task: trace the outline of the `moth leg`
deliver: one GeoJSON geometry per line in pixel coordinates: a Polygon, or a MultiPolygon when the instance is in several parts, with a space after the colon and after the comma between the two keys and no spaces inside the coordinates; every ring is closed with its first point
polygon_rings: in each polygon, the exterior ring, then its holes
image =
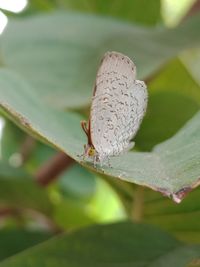
{"type": "MultiPolygon", "coordinates": [[[[88,127],[87,123],[88,125],[87,121],[84,120],[80,122],[81,124],[81,126],[87,137],[88,139],[89,137],[89,131],[88,127]]],[[[85,160],[86,156],[87,156],[85,150],[86,152],[86,145],[84,145],[84,150],[83,154],[79,155],[76,156],[81,157],[82,157],[83,160],[85,160]]]]}

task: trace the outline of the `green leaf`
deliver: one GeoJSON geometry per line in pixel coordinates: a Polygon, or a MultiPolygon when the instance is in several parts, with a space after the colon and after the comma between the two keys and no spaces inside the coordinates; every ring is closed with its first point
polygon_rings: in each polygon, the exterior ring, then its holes
{"type": "Polygon", "coordinates": [[[200,246],[189,246],[176,240],[167,234],[151,226],[146,225],[132,224],[133,223],[122,223],[100,226],[95,226],[72,233],[57,237],[6,260],[0,264],[0,267],[18,267],[41,266],[52,267],[60,265],[74,267],[84,266],[91,267],[99,266],[104,267],[112,266],[137,267],[150,266],[154,267],[161,266],[182,267],[197,259],[200,254],[200,246]]]}
{"type": "Polygon", "coordinates": [[[40,168],[42,165],[46,163],[48,159],[52,158],[57,153],[56,150],[49,146],[43,143],[39,142],[38,143],[35,139],[34,141],[35,141],[34,145],[31,150],[29,154],[28,158],[25,163],[25,166],[24,166],[28,171],[29,172],[34,174],[36,170],[40,168]]]}
{"type": "Polygon", "coordinates": [[[149,150],[153,148],[153,146],[171,137],[199,110],[200,104],[200,86],[190,74],[187,68],[180,60],[176,58],[169,62],[150,82],[148,86],[149,92],[149,97],[147,113],[144,119],[139,132],[135,140],[138,147],[143,150],[149,150]]]}
{"type": "Polygon", "coordinates": [[[44,11],[42,12],[51,10],[54,8],[55,8],[56,2],[56,0],[42,0],[44,1],[36,0],[33,0],[29,1],[27,8],[26,7],[25,12],[22,12],[22,15],[26,14],[26,15],[34,12],[35,11],[41,11],[39,12],[44,11]]]}
{"type": "Polygon", "coordinates": [[[88,200],[94,195],[96,188],[96,177],[90,172],[84,168],[77,164],[72,166],[62,175],[58,181],[58,184],[61,191],[64,195],[69,196],[83,200],[88,200]]]}
{"type": "Polygon", "coordinates": [[[96,222],[96,221],[93,217],[92,219],[91,213],[86,204],[76,200],[68,198],[69,199],[64,199],[59,203],[58,204],[54,211],[54,220],[56,224],[64,229],[68,230],[70,229],[79,228],[85,226],[90,225],[96,222]]]}
{"type": "Polygon", "coordinates": [[[34,181],[32,177],[31,177],[21,169],[13,168],[5,164],[1,163],[0,166],[0,206],[7,206],[19,209],[33,209],[42,212],[46,214],[50,214],[52,210],[52,206],[47,194],[44,189],[38,186],[34,181]]]}
{"type": "Polygon", "coordinates": [[[101,222],[104,223],[119,220],[126,218],[123,206],[118,196],[111,186],[109,186],[106,182],[84,168],[77,164],[74,164],[70,169],[65,172],[63,176],[58,179],[57,183],[59,191],[59,195],[58,199],[54,208],[54,217],[56,224],[63,227],[67,229],[76,228],[81,226],[90,224],[95,222],[97,223],[101,222]]]}
{"type": "MultiPolygon", "coordinates": [[[[139,200],[143,203],[142,208],[142,222],[149,223],[159,226],[161,228],[166,230],[174,235],[180,239],[192,243],[199,243],[200,239],[200,223],[199,225],[200,217],[200,205],[199,201],[200,193],[200,188],[199,188],[190,193],[190,197],[186,198],[181,205],[174,205],[169,199],[159,196],[161,195],[148,189],[145,189],[142,196],[144,198],[139,200]]],[[[134,193],[134,200],[136,196],[134,193]]]]}
{"type": "Polygon", "coordinates": [[[65,229],[68,229],[80,227],[96,222],[96,220],[92,217],[91,210],[89,207],[88,203],[95,194],[97,185],[96,182],[96,177],[91,173],[87,170],[78,164],[74,164],[61,175],[57,181],[56,184],[59,191],[56,193],[60,195],[59,196],[57,201],[54,206],[54,219],[55,223],[65,229]]]}
{"type": "Polygon", "coordinates": [[[199,69],[200,59],[200,51],[199,46],[198,48],[190,50],[191,51],[186,51],[181,55],[181,59],[187,69],[191,74],[198,84],[200,85],[199,69]]]}
{"type": "Polygon", "coordinates": [[[167,141],[155,147],[152,153],[130,152],[118,157],[113,157],[111,160],[112,169],[106,166],[95,169],[91,163],[82,160],[80,156],[83,151],[83,145],[86,141],[84,134],[80,127],[80,116],[71,112],[63,112],[52,109],[39,102],[31,89],[27,90],[28,84],[26,83],[16,75],[7,71],[0,71],[1,105],[13,120],[22,125],[29,132],[50,143],[70,156],[85,166],[99,172],[141,185],[147,186],[168,196],[172,197],[174,201],[179,202],[183,199],[186,194],[199,184],[199,180],[200,166],[199,168],[200,154],[199,148],[200,140],[199,134],[200,128],[200,113],[197,113],[195,117],[173,137],[167,141]]]}
{"type": "Polygon", "coordinates": [[[104,53],[109,50],[114,50],[122,52],[134,59],[138,69],[139,77],[145,78],[151,75],[170,59],[185,49],[200,45],[199,25],[200,23],[200,16],[193,17],[175,29],[146,28],[137,26],[109,18],[105,18],[92,15],[87,15],[76,13],[58,12],[49,14],[30,17],[11,21],[1,38],[1,46],[4,65],[8,68],[16,71],[24,77],[37,93],[39,98],[41,98],[55,107],[65,108],[66,107],[80,107],[88,104],[92,94],[92,89],[95,79],[97,68],[104,53]]]}
{"type": "Polygon", "coordinates": [[[145,0],[136,0],[132,1],[126,0],[112,0],[108,1],[94,0],[86,0],[88,1],[79,0],[75,1],[71,0],[61,0],[56,2],[55,0],[43,0],[42,2],[38,0],[32,0],[29,4],[25,11],[21,15],[27,14],[25,15],[35,12],[47,11],[58,8],[62,9],[71,10],[76,10],[78,11],[98,14],[107,15],[120,18],[127,20],[132,21],[143,24],[151,25],[158,24],[161,20],[161,11],[160,13],[161,5],[160,0],[151,0],[147,1],[145,0]]]}
{"type": "MultiPolygon", "coordinates": [[[[191,74],[187,65],[182,63],[182,61],[178,58],[176,58],[172,60],[161,69],[159,73],[155,78],[150,81],[149,85],[149,89],[150,93],[162,92],[163,91],[175,92],[194,100],[199,103],[200,103],[200,90],[199,84],[194,78],[191,74]]],[[[189,49],[187,53],[191,53],[189,49]]],[[[181,58],[182,60],[182,55],[181,58]]]]}
{"type": "Polygon", "coordinates": [[[1,230],[0,233],[0,248],[1,246],[0,253],[0,260],[2,260],[28,248],[46,240],[51,237],[51,234],[43,232],[31,232],[23,230],[14,229],[12,229],[7,230],[1,230]]]}
{"type": "Polygon", "coordinates": [[[198,111],[200,107],[200,103],[190,97],[186,97],[182,94],[174,92],[169,90],[170,91],[164,91],[152,93],[149,98],[147,114],[146,115],[136,138],[135,137],[135,141],[138,147],[143,150],[151,150],[155,145],[164,141],[171,137],[198,111]]]}
{"type": "Polygon", "coordinates": [[[87,2],[80,0],[77,1],[61,0],[59,5],[63,8],[76,10],[99,14],[112,16],[139,23],[149,25],[153,25],[161,21],[161,16],[160,12],[161,6],[160,0],[148,0],[150,1],[142,0],[136,0],[132,1],[126,0],[113,0],[107,1],[95,0],[87,0],[87,2]]]}

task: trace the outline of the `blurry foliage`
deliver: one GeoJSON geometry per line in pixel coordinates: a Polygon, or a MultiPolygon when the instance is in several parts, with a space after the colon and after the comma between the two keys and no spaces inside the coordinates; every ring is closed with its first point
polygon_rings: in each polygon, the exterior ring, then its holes
{"type": "Polygon", "coordinates": [[[52,208],[47,192],[34,182],[31,176],[21,169],[17,168],[13,168],[8,165],[1,163],[0,168],[0,184],[1,182],[0,191],[0,204],[1,208],[6,207],[18,209],[32,209],[43,213],[44,214],[51,214],[52,208]]]}
{"type": "MultiPolygon", "coordinates": [[[[199,188],[190,193],[182,203],[177,205],[159,193],[147,188],[120,180],[118,177],[134,182],[147,185],[161,191],[165,188],[174,193],[185,185],[195,187],[199,184],[200,160],[199,146],[200,142],[200,112],[200,88],[199,71],[200,61],[199,14],[171,30],[165,28],[162,19],[163,3],[167,1],[151,0],[114,0],[110,1],[94,0],[32,0],[21,14],[8,14],[12,18],[7,30],[1,37],[0,58],[0,100],[2,107],[1,114],[5,123],[2,131],[0,146],[0,260],[8,259],[0,263],[0,267],[60,266],[122,266],[185,266],[190,263],[198,263],[200,252],[200,219],[199,188]],[[94,79],[99,60],[106,50],[118,50],[127,54],[136,61],[139,76],[147,81],[149,93],[149,103],[147,113],[135,139],[137,152],[112,160],[113,169],[95,170],[88,164],[83,167],[76,163],[70,166],[49,185],[42,188],[36,181],[38,172],[56,154],[58,149],[66,152],[78,162],[86,139],[80,128],[80,121],[88,113],[94,79]],[[108,225],[108,223],[128,219],[138,223],[125,222],[108,225]],[[101,223],[102,225],[84,228],[95,223],[101,223]],[[154,149],[152,153],[140,153],[154,149]],[[143,225],[141,222],[154,225],[154,226],[143,225]],[[59,233],[62,235],[48,240],[59,233]],[[198,245],[186,245],[194,242],[198,245]],[[171,236],[162,231],[167,230],[171,236]],[[155,146],[164,141],[161,145],[155,146]]],[[[184,1],[185,6],[178,9],[174,8],[178,15],[169,14],[169,25],[176,24],[191,6],[194,1],[184,1]]],[[[186,194],[188,190],[180,192],[186,194]]]]}
{"type": "Polygon", "coordinates": [[[179,23],[181,23],[180,22],[190,8],[192,7],[196,0],[183,0],[179,1],[169,0],[163,0],[162,3],[162,12],[163,18],[167,26],[173,27],[179,23]]]}
{"type": "Polygon", "coordinates": [[[74,1],[70,0],[53,0],[49,1],[45,0],[44,1],[36,0],[31,0],[25,12],[25,13],[38,12],[38,10],[47,11],[53,10],[55,8],[63,9],[68,10],[75,10],[88,13],[106,15],[115,17],[130,21],[147,25],[155,25],[161,22],[161,0],[136,0],[132,1],[128,0],[114,0],[110,1],[94,0],[96,1],[90,0],[78,0],[74,1]],[[144,9],[148,10],[148,17],[145,12],[139,12],[144,9]]]}
{"type": "Polygon", "coordinates": [[[64,266],[75,266],[79,267],[84,266],[115,266],[119,265],[128,267],[135,266],[147,266],[147,265],[168,267],[168,262],[170,262],[172,266],[185,266],[199,256],[200,250],[198,246],[190,246],[178,241],[157,229],[151,226],[140,224],[134,224],[130,223],[120,223],[112,225],[100,226],[94,226],[87,229],[82,229],[74,233],[66,234],[57,237],[45,243],[25,251],[4,261],[0,266],[4,267],[25,266],[36,266],[41,267],[45,264],[53,267],[58,266],[58,262],[64,266]]]}
{"type": "Polygon", "coordinates": [[[184,124],[187,121],[199,110],[200,104],[200,94],[199,85],[188,72],[186,68],[179,59],[173,59],[161,69],[159,73],[149,84],[149,89],[151,96],[149,100],[147,113],[141,126],[139,133],[136,138],[136,143],[139,148],[145,150],[150,150],[157,144],[173,136],[184,124]]]}
{"type": "Polygon", "coordinates": [[[7,120],[3,128],[2,134],[1,145],[1,154],[2,160],[6,160],[8,161],[11,156],[15,153],[19,152],[20,151],[20,147],[26,136],[24,132],[22,131],[11,122],[7,120]]]}
{"type": "Polygon", "coordinates": [[[6,229],[0,231],[0,248],[1,246],[0,255],[0,260],[2,260],[17,253],[37,244],[46,240],[52,236],[50,233],[46,232],[47,233],[40,231],[33,231],[31,232],[26,230],[18,229],[6,229]]]}

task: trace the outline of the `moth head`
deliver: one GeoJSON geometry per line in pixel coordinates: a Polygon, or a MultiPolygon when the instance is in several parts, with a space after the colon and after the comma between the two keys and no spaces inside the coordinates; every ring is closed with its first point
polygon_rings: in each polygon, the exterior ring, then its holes
{"type": "Polygon", "coordinates": [[[94,147],[88,144],[89,145],[84,145],[85,153],[86,155],[90,157],[94,157],[96,155],[96,151],[94,147]]]}

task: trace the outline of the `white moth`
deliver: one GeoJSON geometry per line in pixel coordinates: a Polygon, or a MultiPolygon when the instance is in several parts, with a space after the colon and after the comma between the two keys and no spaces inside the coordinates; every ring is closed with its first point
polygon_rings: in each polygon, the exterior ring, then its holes
{"type": "Polygon", "coordinates": [[[84,157],[88,157],[92,158],[95,166],[98,162],[101,165],[112,156],[116,156],[130,149],[134,146],[134,142],[130,142],[136,134],[138,130],[146,110],[148,95],[146,86],[143,81],[136,80],[136,65],[126,56],[117,52],[107,52],[103,58],[97,74],[92,101],[89,122],[83,121],[81,123],[82,127],[87,136],[88,140],[87,145],[84,145],[84,157]]]}

